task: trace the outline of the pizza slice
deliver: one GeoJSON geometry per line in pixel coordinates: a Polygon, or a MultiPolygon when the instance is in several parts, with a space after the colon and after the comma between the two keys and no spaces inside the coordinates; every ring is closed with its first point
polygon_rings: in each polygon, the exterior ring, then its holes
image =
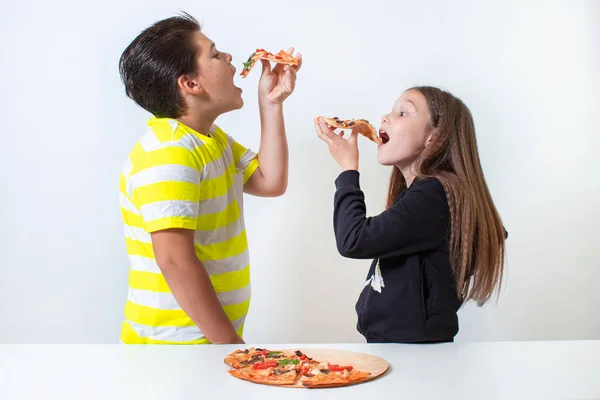
{"type": "Polygon", "coordinates": [[[255,362],[250,365],[245,366],[241,368],[235,368],[228,371],[228,373],[235,377],[256,383],[276,385],[292,385],[296,383],[298,374],[304,364],[296,354],[292,354],[278,359],[271,358],[261,362],[255,362]]]}
{"type": "Polygon", "coordinates": [[[263,59],[274,62],[280,64],[299,65],[299,60],[286,52],[282,50],[275,54],[273,54],[259,47],[253,54],[251,54],[247,61],[243,63],[243,69],[240,75],[244,78],[247,76],[258,60],[263,59]]]}
{"type": "Polygon", "coordinates": [[[281,351],[272,351],[267,349],[257,348],[249,348],[247,349],[241,349],[231,353],[225,357],[224,362],[234,368],[243,368],[258,363],[285,358],[293,357],[293,354],[281,351]]]}
{"type": "Polygon", "coordinates": [[[305,387],[310,387],[341,386],[349,384],[363,380],[371,375],[371,373],[357,370],[351,365],[343,366],[326,362],[311,361],[304,363],[300,372],[300,383],[305,387]]]}
{"type": "Polygon", "coordinates": [[[337,117],[331,118],[324,118],[325,122],[331,127],[343,129],[356,129],[358,133],[366,137],[372,141],[378,144],[382,143],[381,139],[378,135],[376,130],[374,126],[370,124],[368,120],[362,119],[358,119],[342,120],[337,117]]]}

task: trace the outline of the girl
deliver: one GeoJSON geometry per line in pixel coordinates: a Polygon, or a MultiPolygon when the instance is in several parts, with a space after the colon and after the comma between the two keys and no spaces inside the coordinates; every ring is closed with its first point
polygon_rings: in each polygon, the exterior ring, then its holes
{"type": "Polygon", "coordinates": [[[343,139],[344,132],[337,134],[320,118],[314,121],[317,134],[328,145],[330,152],[343,171],[335,181],[334,226],[337,248],[342,256],[357,259],[373,259],[365,285],[357,302],[358,330],[368,342],[425,343],[452,342],[458,331],[457,311],[467,300],[475,300],[480,307],[488,300],[495,289],[500,289],[503,271],[506,233],[485,181],[478,156],[474,124],[470,111],[461,100],[448,93],[434,87],[416,87],[406,91],[396,102],[391,112],[382,118],[379,135],[383,143],[378,146],[377,157],[380,164],[392,166],[386,210],[377,216],[367,218],[364,197],[359,184],[357,134],[356,127],[348,140],[343,139]]]}

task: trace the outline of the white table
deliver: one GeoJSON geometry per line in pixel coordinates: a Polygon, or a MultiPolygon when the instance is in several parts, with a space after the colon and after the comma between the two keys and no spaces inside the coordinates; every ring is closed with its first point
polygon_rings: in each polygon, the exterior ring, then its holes
{"type": "Polygon", "coordinates": [[[254,344],[259,347],[274,348],[331,348],[370,353],[385,358],[392,366],[385,375],[371,382],[350,387],[330,389],[288,389],[259,385],[235,379],[227,374],[223,357],[238,346],[141,346],[111,345],[0,345],[0,399],[12,400],[17,399],[145,399],[179,400],[188,399],[344,399],[353,398],[369,400],[388,399],[537,399],[600,399],[600,341],[565,341],[561,342],[511,342],[421,345],[378,345],[356,344],[284,345],[254,344]]]}

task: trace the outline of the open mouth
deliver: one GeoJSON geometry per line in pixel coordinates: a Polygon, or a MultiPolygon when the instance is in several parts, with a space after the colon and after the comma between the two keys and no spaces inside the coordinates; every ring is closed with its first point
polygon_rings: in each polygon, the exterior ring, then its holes
{"type": "Polygon", "coordinates": [[[382,129],[380,129],[379,134],[380,140],[381,138],[381,143],[384,144],[388,142],[389,141],[389,137],[386,131],[382,129]]]}

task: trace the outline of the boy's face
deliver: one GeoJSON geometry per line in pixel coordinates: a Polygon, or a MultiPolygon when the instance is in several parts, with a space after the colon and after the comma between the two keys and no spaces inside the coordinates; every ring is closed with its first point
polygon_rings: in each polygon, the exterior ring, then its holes
{"type": "Polygon", "coordinates": [[[214,43],[201,32],[197,32],[193,38],[199,49],[197,57],[197,79],[209,101],[216,111],[220,114],[241,108],[243,106],[242,89],[234,85],[233,80],[237,69],[231,64],[232,57],[230,54],[218,51],[214,43]]]}

